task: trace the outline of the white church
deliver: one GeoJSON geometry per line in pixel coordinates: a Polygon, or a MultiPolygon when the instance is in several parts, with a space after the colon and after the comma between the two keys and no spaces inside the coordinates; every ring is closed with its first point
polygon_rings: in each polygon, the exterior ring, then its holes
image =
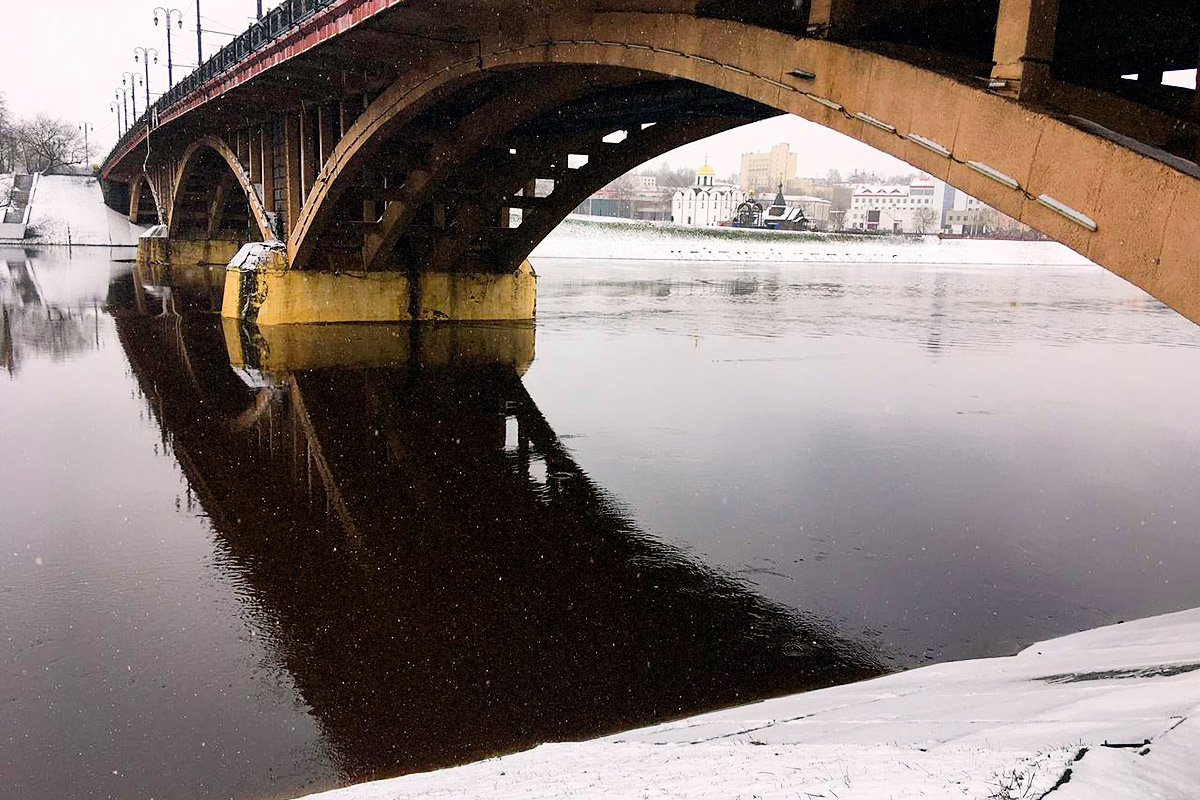
{"type": "Polygon", "coordinates": [[[672,218],[675,223],[684,225],[714,227],[736,218],[738,207],[748,199],[749,195],[734,185],[715,183],[715,171],[706,164],[697,171],[694,186],[675,192],[672,204],[672,218]]]}

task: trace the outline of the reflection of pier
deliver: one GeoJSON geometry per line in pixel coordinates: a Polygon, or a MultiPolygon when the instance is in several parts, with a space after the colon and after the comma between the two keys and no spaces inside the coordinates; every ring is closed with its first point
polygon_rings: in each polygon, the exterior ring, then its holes
{"type": "Polygon", "coordinates": [[[300,328],[281,340],[191,315],[144,316],[119,311],[116,324],[134,374],[229,557],[229,568],[255,599],[257,620],[274,633],[275,648],[339,757],[345,778],[358,780],[459,763],[552,740],[578,739],[744,701],[864,677],[880,671],[873,658],[843,640],[827,624],[770,602],[639,530],[570,457],[524,388],[520,376],[532,358],[532,327],[388,327],[344,329],[349,367],[337,365],[336,328],[307,329],[328,340],[315,347],[300,328]],[[379,337],[396,342],[373,366],[365,357],[379,337]]]}

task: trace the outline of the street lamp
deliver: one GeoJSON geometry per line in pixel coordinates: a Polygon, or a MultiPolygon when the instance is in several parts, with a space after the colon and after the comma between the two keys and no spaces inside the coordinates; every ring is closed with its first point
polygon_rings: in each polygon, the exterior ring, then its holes
{"type": "Polygon", "coordinates": [[[134,47],[135,63],[139,61],[139,51],[145,70],[146,111],[149,112],[150,100],[150,88],[148,67],[149,68],[151,56],[156,65],[159,52],[154,48],[134,47]]]}
{"type": "Polygon", "coordinates": [[[110,102],[109,105],[110,111],[116,114],[117,122],[117,127],[119,136],[123,136],[125,132],[125,128],[122,122],[121,107],[115,100],[110,102]]]}
{"type": "Polygon", "coordinates": [[[197,67],[204,64],[202,41],[202,30],[200,8],[200,0],[196,0],[196,17],[197,57],[197,67]]]}
{"type": "MultiPolygon", "coordinates": [[[[133,109],[133,122],[139,118],[136,106],[136,83],[139,78],[135,73],[129,72],[122,72],[122,87],[126,86],[126,80],[128,77],[129,85],[129,96],[131,100],[133,109]]],[[[131,124],[129,122],[128,109],[126,109],[126,116],[127,124],[131,124]]],[[[124,88],[122,90],[124,96],[124,88]]]]}
{"type": "Polygon", "coordinates": [[[90,161],[90,149],[88,136],[90,127],[93,131],[95,126],[91,126],[86,122],[85,122],[78,126],[83,133],[85,141],[85,145],[84,162],[86,166],[90,161]]]}
{"type": "Polygon", "coordinates": [[[257,0],[257,18],[261,19],[263,15],[263,5],[262,0],[257,0]]]}
{"type": "Polygon", "coordinates": [[[183,13],[181,10],[172,8],[156,7],[153,13],[154,22],[157,27],[159,20],[158,12],[161,11],[165,17],[167,37],[168,57],[168,89],[174,85],[173,76],[173,59],[172,52],[171,23],[173,14],[178,15],[177,20],[177,24],[181,30],[183,26],[183,13]]]}

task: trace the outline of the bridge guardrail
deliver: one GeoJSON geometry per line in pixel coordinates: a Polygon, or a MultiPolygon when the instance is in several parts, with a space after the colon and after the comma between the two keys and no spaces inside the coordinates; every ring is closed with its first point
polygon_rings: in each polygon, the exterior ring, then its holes
{"type": "Polygon", "coordinates": [[[131,141],[141,135],[144,130],[156,128],[163,112],[199,90],[206,83],[232,68],[275,40],[288,33],[323,9],[332,5],[339,0],[285,0],[245,30],[190,73],[172,86],[150,105],[118,140],[104,160],[105,165],[131,141]]]}

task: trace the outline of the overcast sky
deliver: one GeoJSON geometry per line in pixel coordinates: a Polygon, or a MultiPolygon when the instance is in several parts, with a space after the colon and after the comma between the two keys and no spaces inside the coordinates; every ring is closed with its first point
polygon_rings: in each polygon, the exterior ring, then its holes
{"type": "MultiPolygon", "coordinates": [[[[4,41],[0,46],[0,88],[12,112],[20,116],[40,111],[79,123],[86,121],[94,125],[97,159],[103,156],[116,138],[116,118],[109,108],[124,71],[145,75],[143,64],[134,62],[134,46],[159,49],[158,65],[150,64],[151,99],[167,87],[167,52],[165,26],[153,24],[154,3],[137,0],[2,0],[4,41]]],[[[799,155],[799,176],[824,176],[830,168],[846,173],[858,168],[889,174],[911,170],[907,165],[842,135],[792,116],[785,116],[741,128],[680,149],[656,160],[676,167],[698,166],[707,159],[722,178],[739,170],[741,153],[765,151],[778,142],[788,142],[799,155]]],[[[205,58],[232,39],[228,34],[244,30],[256,15],[256,0],[200,0],[205,58]]],[[[183,11],[183,28],[172,29],[177,81],[196,65],[196,0],[182,0],[164,5],[183,11]]],[[[1173,84],[1194,86],[1195,70],[1168,78],[1173,84]]],[[[145,89],[138,87],[138,112],[144,109],[145,89]]],[[[265,0],[266,9],[275,6],[278,0],[265,0]]]]}
{"type": "MultiPolygon", "coordinates": [[[[134,62],[134,46],[159,49],[159,65],[150,64],[151,99],[166,88],[167,72],[166,35],[161,13],[159,26],[155,26],[152,12],[156,5],[183,10],[183,30],[176,26],[172,32],[176,81],[196,66],[196,0],[183,0],[172,3],[135,0],[0,0],[3,40],[0,44],[0,91],[5,95],[10,111],[20,116],[40,111],[79,123],[86,120],[95,126],[102,155],[115,140],[116,118],[108,108],[125,70],[144,76],[143,64],[134,62]]],[[[206,58],[232,39],[219,33],[245,30],[256,14],[256,0],[201,0],[202,27],[215,33],[203,33],[206,58]]],[[[144,109],[145,89],[138,87],[138,113],[144,109]]],[[[265,7],[273,7],[278,0],[267,0],[265,7]]]]}

